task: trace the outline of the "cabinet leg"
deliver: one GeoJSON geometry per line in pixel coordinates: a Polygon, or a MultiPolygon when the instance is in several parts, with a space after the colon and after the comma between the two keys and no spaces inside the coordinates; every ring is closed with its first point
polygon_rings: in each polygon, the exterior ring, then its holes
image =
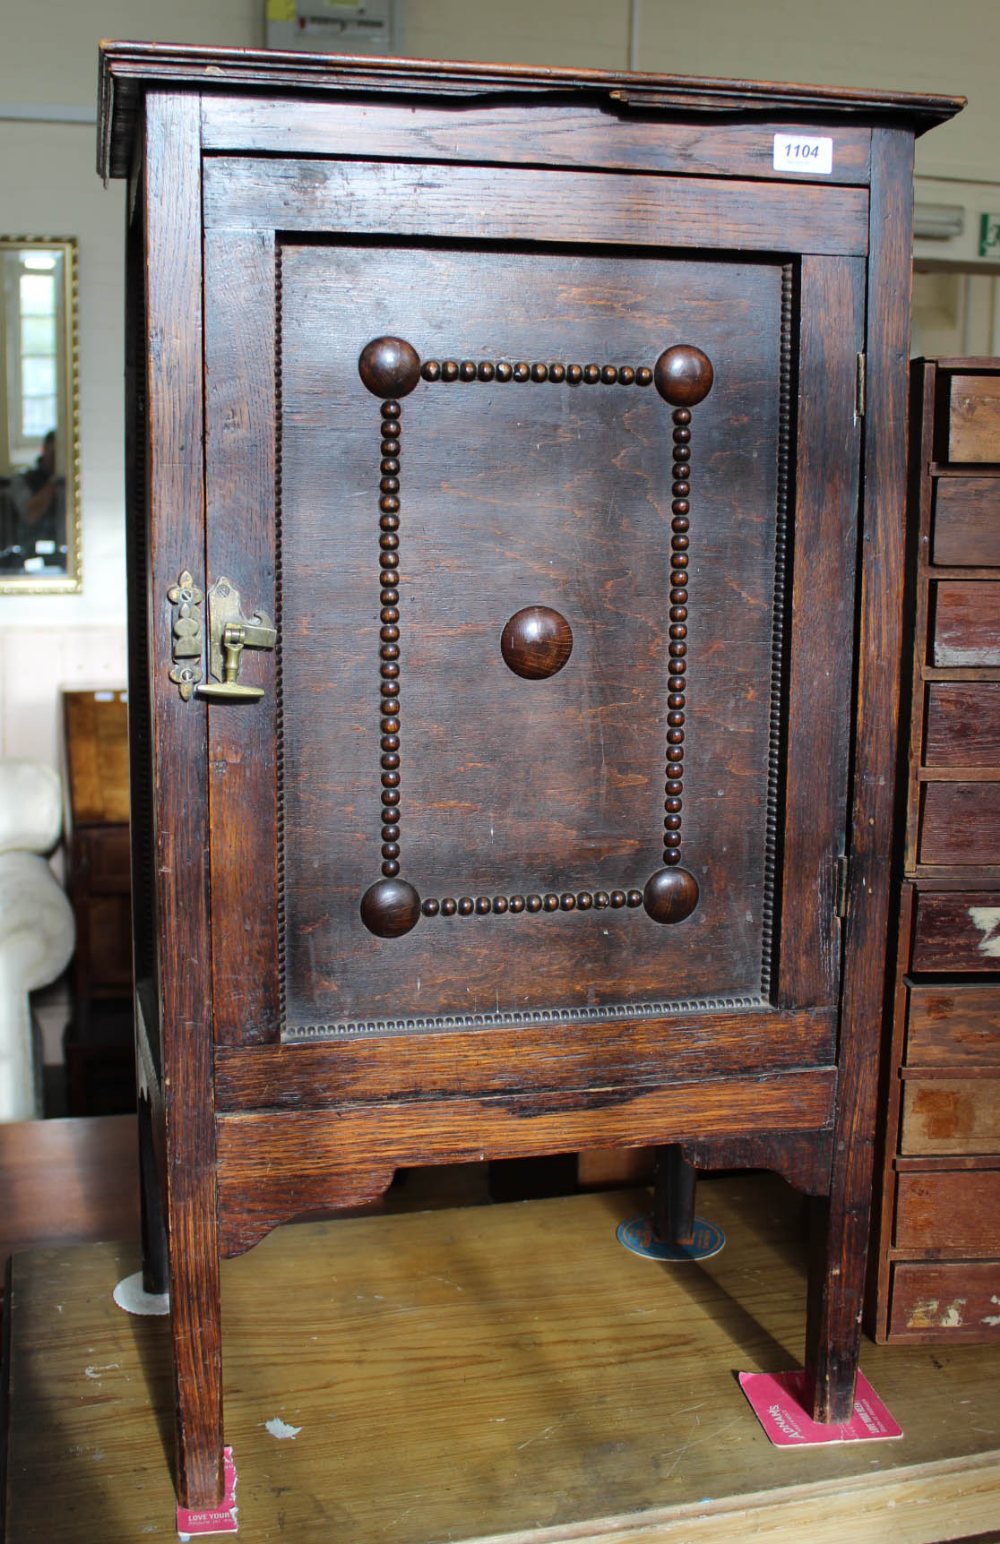
{"type": "Polygon", "coordinates": [[[143,1289],[149,1294],[164,1294],[169,1289],[167,1243],[162,1196],[155,1156],[151,1106],[148,1097],[140,1093],[137,1103],[139,1157],[143,1289]]]}
{"type": "Polygon", "coordinates": [[[816,1421],[841,1424],[852,1416],[861,1336],[861,1316],[865,1271],[865,1232],[867,1228],[867,1207],[862,1208],[864,1216],[849,1211],[842,1205],[822,1199],[813,1202],[811,1216],[808,1307],[806,1337],[806,1367],[811,1376],[811,1414],[816,1421]]]}
{"type": "Polygon", "coordinates": [[[655,1234],[659,1240],[677,1246],[690,1245],[694,1239],[695,1216],[694,1211],[697,1170],[684,1159],[680,1145],[667,1145],[657,1149],[655,1156],[654,1177],[654,1203],[653,1218],[655,1234]]]}
{"type": "Polygon", "coordinates": [[[176,1408],[177,1496],[180,1504],[193,1509],[221,1503],[224,1488],[220,1281],[217,1255],[198,1247],[198,1241],[188,1235],[179,1249],[171,1250],[171,1314],[176,1408]]]}

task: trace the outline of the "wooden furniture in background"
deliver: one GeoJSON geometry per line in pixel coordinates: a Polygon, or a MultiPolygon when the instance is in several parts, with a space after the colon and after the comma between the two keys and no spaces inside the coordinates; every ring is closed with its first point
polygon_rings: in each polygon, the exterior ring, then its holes
{"type": "Polygon", "coordinates": [[[700,1166],[772,1166],[822,1202],[806,1349],[818,1417],[841,1420],[852,1405],[866,1245],[885,949],[899,651],[913,135],[957,111],[957,99],[492,66],[358,61],[113,43],[103,50],[100,169],[130,179],[127,300],[132,787],[141,1126],[163,1177],[169,1260],[155,1209],[147,1210],[148,1280],[170,1269],[181,1497],[200,1505],[219,1493],[223,1441],[219,1256],[239,1254],[295,1213],[373,1201],[400,1166],[654,1144],[700,1166]]]}
{"type": "Polygon", "coordinates": [[[116,688],[63,690],[63,741],[65,766],[67,886],[76,919],[77,941],[72,968],[73,1013],[64,1041],[69,1115],[119,1114],[135,1108],[129,812],[127,693],[116,688]]]}
{"type": "Polygon", "coordinates": [[[0,1214],[0,1270],[15,1251],[65,1244],[134,1238],[139,1219],[139,1188],[136,1168],[137,1137],[135,1116],[123,1115],[82,1119],[52,1119],[0,1123],[0,1183],[4,1199],[0,1214]]]}
{"type": "Polygon", "coordinates": [[[1000,1332],[1000,645],[1000,361],[977,359],[916,360],[912,368],[911,519],[914,534],[915,608],[906,818],[893,1022],[889,1058],[885,1158],[870,1315],[875,1338],[896,1341],[996,1340],[1000,1332]]]}

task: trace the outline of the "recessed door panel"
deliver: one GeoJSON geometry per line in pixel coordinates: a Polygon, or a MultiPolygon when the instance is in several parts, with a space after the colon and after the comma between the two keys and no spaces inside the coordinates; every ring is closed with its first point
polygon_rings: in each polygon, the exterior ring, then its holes
{"type": "Polygon", "coordinates": [[[779,746],[771,693],[778,572],[782,277],[780,265],[550,250],[339,243],[285,244],[281,253],[281,785],[285,1034],[295,1037],[379,1027],[656,1013],[675,1002],[759,1002],[774,889],[767,816],[779,746]],[[663,352],[692,344],[712,362],[712,388],[688,409],[666,401],[648,377],[663,352]],[[382,337],[401,340],[421,363],[418,377],[369,389],[358,370],[365,346],[382,337]],[[379,917],[380,887],[403,900],[403,918],[379,917]],[[682,889],[681,918],[656,920],[682,889]]]}

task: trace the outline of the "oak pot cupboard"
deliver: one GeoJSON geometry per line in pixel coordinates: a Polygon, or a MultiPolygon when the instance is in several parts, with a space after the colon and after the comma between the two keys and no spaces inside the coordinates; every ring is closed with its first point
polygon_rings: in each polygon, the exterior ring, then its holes
{"type": "Polygon", "coordinates": [[[958,109],[956,99],[512,67],[306,57],[111,43],[103,48],[100,170],[128,180],[127,404],[135,925],[147,1280],[172,1292],[180,1499],[200,1505],[218,1496],[223,1439],[218,1264],[293,1215],[373,1201],[401,1166],[653,1144],[682,1163],[773,1167],[820,1202],[807,1351],[819,1419],[843,1419],[852,1401],[869,1206],[897,706],[913,136],[958,109]]]}

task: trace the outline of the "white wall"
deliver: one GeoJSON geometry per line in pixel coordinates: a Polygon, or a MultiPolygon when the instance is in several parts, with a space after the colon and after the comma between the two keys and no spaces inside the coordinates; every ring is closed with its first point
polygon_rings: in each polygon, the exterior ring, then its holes
{"type": "MultiPolygon", "coordinates": [[[[106,682],[122,678],[124,621],[122,451],[122,184],[102,189],[95,175],[94,124],[26,121],[18,114],[90,113],[96,99],[98,38],[117,37],[252,47],[262,42],[264,0],[37,0],[6,11],[0,55],[0,223],[4,234],[75,235],[79,239],[81,357],[80,361],[84,588],[82,596],[0,598],[0,754],[54,756],[57,689],[64,680],[106,682]]],[[[955,123],[932,133],[918,147],[918,167],[926,175],[1000,183],[1000,99],[991,76],[1000,51],[1000,0],[696,0],[640,0],[637,62],[640,69],[968,93],[974,104],[955,123]]],[[[620,68],[628,64],[631,2],[623,0],[401,0],[406,54],[620,68]]]]}

